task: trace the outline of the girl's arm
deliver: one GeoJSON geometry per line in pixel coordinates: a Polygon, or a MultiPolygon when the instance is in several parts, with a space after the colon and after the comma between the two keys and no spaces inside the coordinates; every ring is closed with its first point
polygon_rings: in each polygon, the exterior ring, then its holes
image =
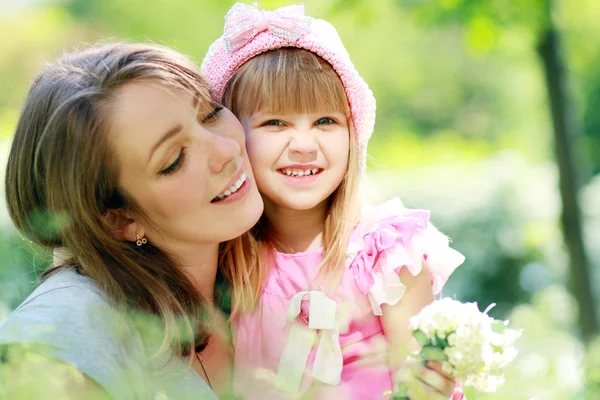
{"type": "MultiPolygon", "coordinates": [[[[385,337],[389,346],[389,359],[394,385],[400,384],[400,373],[405,364],[408,353],[415,353],[420,350],[412,337],[412,332],[409,328],[409,319],[420,312],[424,307],[433,301],[432,287],[430,275],[426,262],[424,261],[422,271],[414,277],[405,267],[401,269],[399,275],[401,281],[406,287],[406,291],[400,301],[394,305],[382,304],[382,315],[381,319],[385,337]]],[[[411,368],[419,380],[423,382],[424,390],[437,392],[447,398],[452,395],[455,382],[443,374],[438,365],[428,365],[428,368],[419,366],[411,368]]]]}
{"type": "Polygon", "coordinates": [[[406,291],[398,303],[394,305],[382,304],[382,324],[385,336],[389,346],[389,358],[390,365],[393,371],[398,371],[404,364],[408,353],[414,353],[420,349],[414,347],[414,342],[412,339],[412,333],[409,328],[409,319],[420,312],[425,306],[433,302],[432,286],[429,271],[424,262],[424,265],[419,275],[413,276],[406,267],[402,268],[399,273],[400,279],[406,287],[406,291]]]}

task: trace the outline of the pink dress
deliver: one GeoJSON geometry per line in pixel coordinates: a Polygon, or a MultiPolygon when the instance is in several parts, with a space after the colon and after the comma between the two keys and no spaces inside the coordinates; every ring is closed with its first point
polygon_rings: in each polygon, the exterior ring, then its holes
{"type": "Polygon", "coordinates": [[[434,294],[438,294],[451,274],[465,259],[462,255],[449,247],[448,239],[429,223],[429,212],[424,210],[406,210],[399,199],[393,199],[379,207],[367,211],[355,229],[348,246],[346,268],[336,293],[325,294],[318,285],[318,266],[322,258],[322,248],[294,254],[275,253],[275,263],[266,283],[256,310],[238,317],[232,323],[235,351],[234,388],[236,395],[244,399],[285,399],[305,396],[318,399],[386,399],[393,388],[390,369],[387,364],[387,346],[380,320],[382,304],[396,304],[404,294],[405,288],[398,275],[401,268],[407,268],[414,276],[421,271],[423,258],[427,260],[431,273],[434,294]]]}

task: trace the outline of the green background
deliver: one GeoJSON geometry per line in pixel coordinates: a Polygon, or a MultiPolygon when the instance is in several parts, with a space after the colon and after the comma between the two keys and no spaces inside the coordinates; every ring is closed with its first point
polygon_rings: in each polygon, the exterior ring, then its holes
{"type": "MultiPolygon", "coordinates": [[[[443,294],[467,301],[477,301],[482,309],[491,303],[498,303],[491,315],[511,320],[511,325],[525,331],[518,343],[520,355],[507,371],[507,382],[498,394],[469,395],[469,399],[531,399],[600,398],[600,344],[597,328],[583,333],[577,318],[579,311],[597,316],[600,255],[600,135],[600,0],[563,0],[552,3],[553,28],[559,34],[566,89],[563,96],[570,112],[571,134],[585,241],[594,300],[583,303],[570,293],[581,293],[581,286],[568,284],[572,271],[560,224],[561,199],[558,187],[558,169],[554,157],[554,139],[544,71],[537,46],[549,26],[544,0],[308,0],[304,2],[308,15],[329,20],[336,26],[358,70],[373,89],[378,102],[377,126],[369,147],[369,174],[364,186],[367,197],[374,203],[399,195],[407,206],[432,209],[432,221],[453,240],[453,246],[467,256],[467,262],[452,276],[443,294]]],[[[200,63],[210,43],[221,34],[224,15],[233,2],[201,0],[114,0],[0,1],[0,176],[16,120],[30,82],[42,64],[65,52],[101,40],[151,41],[174,47],[200,63]]],[[[0,199],[0,320],[32,290],[37,275],[47,264],[49,258],[17,235],[6,214],[4,199],[0,199]]],[[[260,1],[259,6],[269,9],[294,2],[282,1],[260,1]]]]}

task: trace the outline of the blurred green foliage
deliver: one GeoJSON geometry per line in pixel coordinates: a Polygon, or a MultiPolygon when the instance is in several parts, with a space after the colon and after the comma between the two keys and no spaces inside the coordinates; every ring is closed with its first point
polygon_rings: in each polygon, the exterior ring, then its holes
{"type": "MultiPolygon", "coordinates": [[[[468,260],[449,281],[445,294],[467,301],[478,301],[482,309],[495,302],[494,318],[510,318],[513,327],[525,329],[519,344],[520,356],[507,373],[507,383],[500,393],[483,396],[468,393],[469,399],[562,399],[567,398],[590,399],[600,397],[600,342],[595,341],[585,350],[575,327],[577,308],[565,285],[569,265],[559,227],[560,200],[557,189],[557,171],[552,156],[552,133],[543,76],[537,54],[538,37],[545,24],[541,0],[305,0],[307,14],[331,21],[338,29],[357,68],[374,91],[378,104],[376,131],[370,143],[370,160],[365,192],[373,202],[400,195],[408,206],[431,209],[434,223],[453,238],[453,246],[465,254],[468,260]]],[[[5,153],[29,84],[42,63],[72,49],[107,38],[155,42],[171,46],[200,62],[210,43],[220,35],[224,14],[234,1],[204,0],[77,0],[18,2],[0,2],[0,160],[5,153]]],[[[554,2],[554,17],[563,40],[563,51],[570,87],[570,100],[581,136],[576,145],[585,185],[580,196],[589,251],[595,269],[594,284],[598,288],[600,254],[600,188],[600,152],[600,23],[600,3],[596,0],[561,0],[554,2]]],[[[38,270],[48,264],[48,258],[15,234],[0,199],[0,302],[6,311],[15,307],[31,290],[38,270]]],[[[258,3],[266,9],[295,3],[291,1],[267,0],[258,3]]]]}

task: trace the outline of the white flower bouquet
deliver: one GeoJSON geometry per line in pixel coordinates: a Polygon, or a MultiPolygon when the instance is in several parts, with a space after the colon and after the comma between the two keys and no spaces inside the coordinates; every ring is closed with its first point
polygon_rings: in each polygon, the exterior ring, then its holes
{"type": "Polygon", "coordinates": [[[504,381],[503,368],[515,359],[517,352],[512,345],[521,334],[518,330],[508,328],[508,321],[495,320],[486,313],[494,306],[489,307],[483,312],[479,311],[476,303],[464,303],[448,298],[444,298],[427,306],[417,315],[410,319],[410,324],[414,337],[422,348],[419,357],[425,361],[433,360],[442,362],[442,368],[445,373],[461,381],[464,386],[470,386],[481,392],[494,392],[504,381]]]}

